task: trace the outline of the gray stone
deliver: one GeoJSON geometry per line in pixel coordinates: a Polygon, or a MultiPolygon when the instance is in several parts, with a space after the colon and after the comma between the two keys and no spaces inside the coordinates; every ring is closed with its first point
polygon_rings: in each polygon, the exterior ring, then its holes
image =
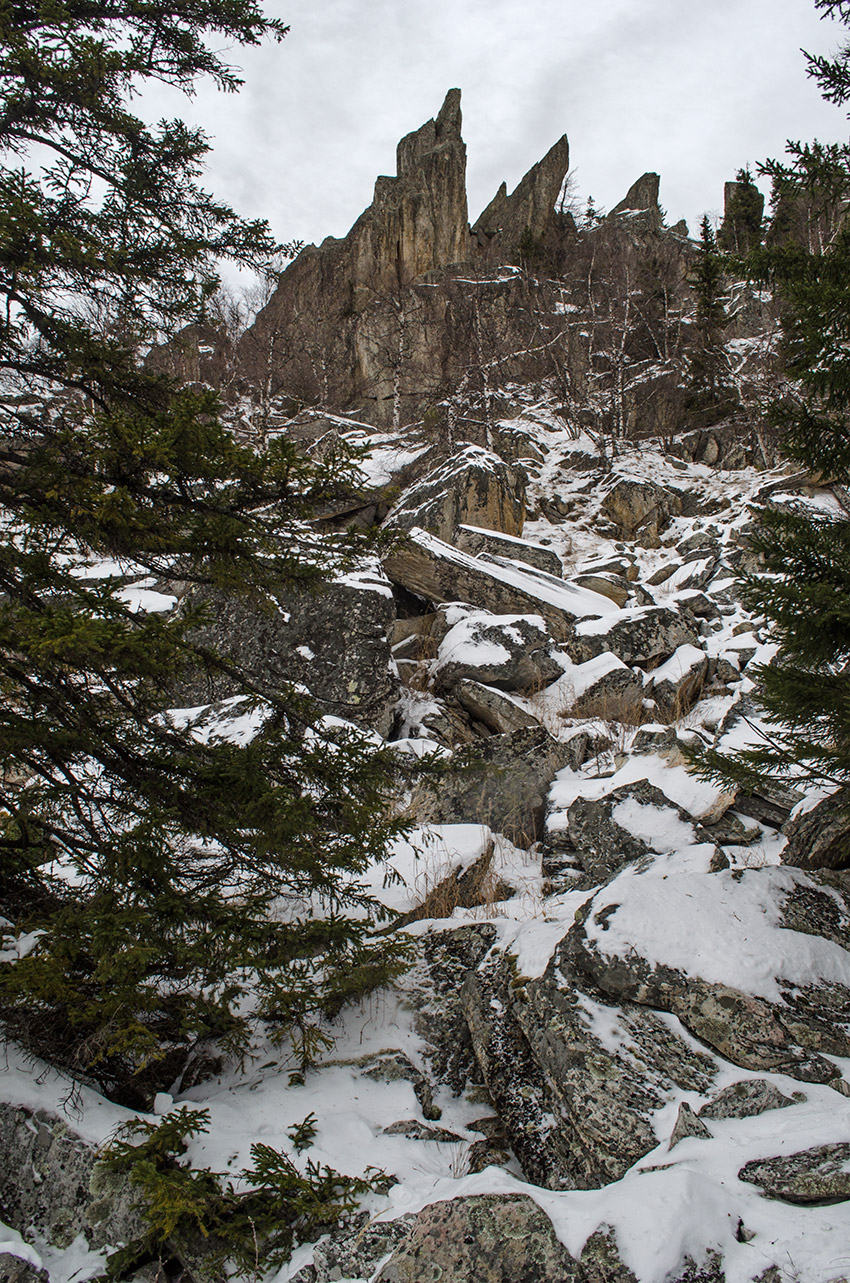
{"type": "Polygon", "coordinates": [[[428,530],[443,540],[452,542],[459,525],[481,526],[513,536],[521,535],[525,510],[525,479],[521,471],[508,465],[498,456],[477,446],[468,446],[442,464],[432,473],[406,491],[383,523],[387,527],[408,530],[418,527],[428,530]]]}
{"type": "Polygon", "coordinates": [[[787,1096],[765,1079],[756,1078],[736,1082],[720,1091],[705,1105],[697,1112],[700,1119],[720,1119],[752,1117],[770,1110],[786,1108],[793,1105],[805,1097],[798,1093],[798,1100],[787,1096]]]}
{"type": "Polygon", "coordinates": [[[125,1177],[113,1174],[101,1163],[97,1150],[70,1129],[66,1120],[45,1110],[34,1111],[0,1102],[0,1152],[5,1158],[0,1170],[0,1202],[5,1220],[22,1235],[34,1230],[56,1247],[67,1248],[82,1231],[94,1249],[136,1237],[143,1230],[125,1177]]]}
{"type": "MultiPolygon", "coordinates": [[[[412,283],[424,274],[470,258],[470,240],[465,182],[466,150],[461,134],[460,90],[451,89],[438,115],[401,140],[397,149],[397,176],[377,178],[372,202],[343,239],[327,237],[320,247],[307,246],[283,273],[276,292],[238,343],[239,366],[262,387],[264,379],[286,389],[291,402],[347,408],[357,403],[374,422],[411,421],[422,401],[423,370],[440,355],[445,334],[432,335],[440,310],[432,316],[427,301],[416,295],[412,283]],[[407,381],[414,382],[411,368],[417,368],[417,393],[400,394],[396,384],[399,334],[406,334],[407,381]]],[[[432,379],[423,388],[427,400],[437,391],[432,379]]]]}
{"type": "Polygon", "coordinates": [[[796,883],[786,896],[782,907],[782,924],[787,928],[828,939],[850,953],[850,872],[823,869],[814,871],[796,883]]]}
{"type": "Polygon", "coordinates": [[[789,840],[781,855],[783,863],[809,869],[842,869],[850,867],[850,789],[845,787],[838,790],[809,810],[787,822],[784,829],[789,840]]]}
{"type": "Polygon", "coordinates": [[[508,1138],[528,1180],[554,1188],[598,1188],[621,1178],[633,1163],[658,1145],[653,1118],[677,1090],[706,1090],[715,1068],[708,1058],[695,1052],[653,1013],[629,1002],[613,1008],[601,1000],[570,965],[550,965],[543,977],[531,980],[516,975],[509,958],[487,958],[464,982],[462,1000],[476,1058],[508,1138]],[[610,1038],[601,1031],[617,1031],[610,1038]]]}
{"type": "MultiPolygon", "coordinates": [[[[196,641],[208,645],[240,666],[262,689],[286,689],[296,682],[306,686],[322,713],[329,713],[388,735],[400,687],[393,670],[388,636],[396,611],[390,587],[377,568],[366,568],[362,572],[324,583],[314,590],[290,590],[271,603],[253,603],[240,597],[190,592],[184,604],[205,607],[211,618],[193,634],[196,641]]],[[[197,675],[180,681],[172,701],[185,704],[207,704],[235,695],[241,688],[224,673],[208,677],[197,675]]]]}
{"type": "Polygon", "coordinates": [[[548,1218],[528,1196],[499,1194],[473,1196],[429,1204],[414,1218],[411,1233],[377,1274],[376,1283],[421,1283],[439,1279],[456,1283],[572,1283],[583,1283],[581,1269],[559,1241],[548,1218]]]}
{"type": "Polygon", "coordinates": [[[615,1232],[611,1226],[602,1225],[589,1237],[581,1253],[580,1262],[588,1283],[638,1283],[636,1276],[620,1259],[615,1232]]]}
{"type": "Polygon", "coordinates": [[[629,597],[630,583],[625,577],[607,573],[595,572],[593,573],[583,573],[576,576],[571,576],[570,581],[580,587],[589,589],[609,598],[619,607],[624,607],[629,597]]]}
{"type": "Polygon", "coordinates": [[[562,577],[564,568],[561,559],[555,551],[543,545],[528,542],[497,531],[468,525],[459,525],[454,540],[455,546],[474,555],[485,553],[528,564],[553,576],[562,577]]]}
{"type": "Polygon", "coordinates": [[[509,695],[470,679],[462,679],[454,689],[454,698],[472,718],[481,723],[497,734],[505,734],[539,725],[538,719],[509,695]]]}
{"type": "MultiPolygon", "coordinates": [[[[597,930],[618,907],[610,902],[610,889],[585,904],[558,949],[563,961],[594,982],[609,999],[635,1001],[675,1014],[690,1031],[733,1063],[754,1071],[782,1072],[802,1081],[827,1083],[836,1076],[834,1068],[825,1056],[850,1056],[850,989],[838,984],[802,985],[780,984],[781,1000],[776,1002],[642,959],[636,946],[627,957],[608,956],[586,938],[585,923],[593,915],[597,930]]],[[[750,869],[743,875],[750,879],[770,875],[770,869],[750,869]]],[[[707,878],[736,879],[736,871],[703,874],[707,878]]]]}
{"type": "Polygon", "coordinates": [[[408,1081],[412,1086],[426,1121],[439,1121],[442,1111],[434,1104],[432,1085],[421,1071],[400,1051],[381,1052],[362,1061],[356,1062],[362,1076],[381,1082],[408,1081]]]}
{"type": "Polygon", "coordinates": [[[653,723],[639,727],[631,746],[631,753],[636,754],[664,754],[675,749],[677,742],[676,732],[672,727],[653,723]]]}
{"type": "Polygon", "coordinates": [[[567,648],[573,660],[579,664],[608,650],[628,665],[637,664],[652,666],[669,658],[679,646],[685,644],[698,645],[698,637],[693,627],[685,618],[669,606],[645,606],[626,609],[615,616],[584,620],[575,625],[574,634],[567,640],[567,648]]]}
{"type": "Polygon", "coordinates": [[[821,1146],[791,1154],[749,1162],[738,1173],[738,1179],[760,1186],[767,1196],[796,1204],[829,1204],[850,1199],[850,1144],[840,1143],[821,1146]]]}
{"type": "Polygon", "coordinates": [[[354,1217],[346,1230],[333,1233],[321,1240],[314,1248],[311,1263],[292,1276],[290,1283],[334,1283],[342,1279],[369,1279],[382,1260],[410,1236],[415,1218],[409,1215],[396,1220],[376,1223],[364,1212],[354,1217]]]}
{"type": "MultiPolygon", "coordinates": [[[[390,580],[411,592],[434,603],[463,602],[497,613],[542,615],[557,641],[570,635],[576,619],[603,616],[612,610],[611,602],[600,596],[598,610],[589,594],[530,566],[521,571],[515,563],[502,558],[476,558],[419,529],[410,532],[409,537],[384,558],[384,568],[390,580]]],[[[670,653],[680,641],[692,639],[688,633],[670,647],[670,653]]]]}
{"type": "Polygon", "coordinates": [[[563,668],[549,653],[554,643],[541,617],[488,615],[482,613],[460,620],[446,632],[441,642],[433,669],[436,691],[443,693],[452,690],[460,680],[466,678],[506,691],[537,691],[561,675],[563,668]]]}
{"type": "MultiPolygon", "coordinates": [[[[735,808],[739,813],[774,828],[781,828],[787,821],[793,808],[803,799],[804,794],[798,789],[769,780],[762,780],[757,790],[751,793],[741,792],[736,797],[735,808]]],[[[736,716],[730,719],[725,719],[720,729],[722,734],[731,724],[741,719],[736,716]]],[[[747,704],[741,712],[746,716],[753,716],[754,710],[747,704]]],[[[738,705],[732,709],[733,715],[738,705]]]]}
{"type": "Polygon", "coordinates": [[[661,717],[673,721],[685,715],[699,698],[709,669],[709,661],[704,652],[690,643],[677,648],[668,661],[653,672],[646,694],[654,700],[661,717]]]}
{"type": "Polygon", "coordinates": [[[437,823],[483,823],[522,846],[528,846],[543,837],[548,789],[557,771],[568,765],[576,767],[583,761],[590,737],[578,735],[566,742],[556,741],[541,727],[491,737],[456,753],[422,801],[422,817],[437,823]]]}
{"type": "Polygon", "coordinates": [[[49,1275],[46,1269],[40,1268],[19,1257],[10,1254],[6,1252],[0,1252],[0,1283],[50,1283],[49,1275]]]}
{"type": "Polygon", "coordinates": [[[419,723],[420,733],[442,745],[451,749],[474,744],[479,737],[471,727],[468,718],[462,710],[450,701],[439,701],[434,705],[426,706],[426,710],[419,723]]]}
{"type": "Polygon", "coordinates": [[[676,1121],[669,1142],[668,1149],[672,1149],[683,1140],[690,1138],[711,1139],[711,1132],[687,1102],[681,1102],[676,1121]]]}
{"type": "Polygon", "coordinates": [[[625,864],[649,853],[653,849],[648,841],[624,828],[614,817],[614,813],[621,804],[630,802],[655,808],[661,813],[658,818],[674,816],[679,822],[688,826],[694,842],[702,840],[703,833],[687,813],[670,801],[662,791],[644,779],[621,786],[599,799],[578,798],[568,807],[566,828],[571,843],[585,872],[596,881],[601,882],[608,879],[625,864]]]}
{"type": "Polygon", "coordinates": [[[614,522],[624,539],[634,539],[638,533],[649,532],[657,536],[668,524],[671,516],[681,513],[682,504],[678,496],[652,482],[636,480],[628,477],[620,477],[613,482],[602,500],[602,511],[614,522]]]}
{"type": "Polygon", "coordinates": [[[416,963],[401,982],[415,1015],[416,1030],[421,1039],[431,1075],[458,1094],[482,1084],[481,1074],[474,1056],[461,998],[464,979],[476,968],[495,942],[497,933],[494,927],[486,922],[444,930],[430,930],[416,941],[416,963]]]}
{"type": "Polygon", "coordinates": [[[705,593],[697,589],[689,588],[675,594],[675,602],[677,606],[684,609],[697,618],[712,620],[720,617],[720,612],[715,602],[705,593]]]}
{"type": "Polygon", "coordinates": [[[643,709],[644,688],[641,679],[630,668],[612,655],[611,664],[599,672],[599,676],[582,690],[571,709],[565,709],[565,715],[580,718],[599,718],[607,722],[617,722],[631,724],[640,719],[643,709]]]}

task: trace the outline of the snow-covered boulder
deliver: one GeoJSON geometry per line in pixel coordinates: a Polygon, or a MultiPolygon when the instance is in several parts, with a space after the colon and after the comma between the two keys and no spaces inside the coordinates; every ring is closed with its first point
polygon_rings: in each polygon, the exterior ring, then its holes
{"type": "Polygon", "coordinates": [[[561,676],[541,693],[539,703],[552,717],[599,718],[606,721],[630,723],[637,719],[642,710],[643,686],[640,676],[609,651],[603,653],[581,664],[572,664],[565,668],[561,676]]]}
{"type": "Polygon", "coordinates": [[[677,720],[689,711],[699,697],[709,669],[709,662],[706,655],[700,648],[689,643],[685,643],[677,648],[671,657],[652,672],[650,685],[647,692],[655,702],[661,716],[670,721],[677,720]]]}
{"type": "Polygon", "coordinates": [[[566,836],[577,854],[578,863],[590,877],[597,881],[604,881],[625,864],[653,851],[668,851],[697,844],[705,840],[705,835],[686,812],[671,802],[661,791],[645,779],[621,786],[598,800],[578,797],[567,810],[566,836]]]}
{"type": "Polygon", "coordinates": [[[684,644],[697,645],[698,639],[692,626],[685,617],[669,606],[643,606],[630,608],[600,617],[582,619],[576,624],[574,635],[568,640],[567,647],[572,659],[579,664],[608,650],[626,664],[650,665],[668,659],[678,647],[684,644]]]}
{"type": "Polygon", "coordinates": [[[792,816],[785,826],[788,842],[782,854],[783,863],[809,869],[847,869],[850,865],[850,788],[841,788],[813,807],[792,816]]]}
{"type": "Polygon", "coordinates": [[[558,638],[570,633],[576,619],[598,619],[618,612],[615,604],[602,595],[567,584],[561,579],[505,558],[477,557],[461,551],[422,529],[412,529],[405,540],[384,558],[384,568],[390,580],[411,592],[434,603],[462,602],[497,613],[540,614],[558,638]]]}
{"type": "Polygon", "coordinates": [[[478,1065],[527,1180],[556,1189],[593,1189],[615,1181],[659,1142],[654,1123],[658,1112],[681,1090],[707,1091],[713,1080],[715,1064],[665,1025],[656,1014],[634,1003],[608,1005],[561,954],[540,977],[519,977],[510,956],[487,959],[466,977],[461,999],[478,1065]]]}
{"type": "Polygon", "coordinates": [[[459,682],[454,691],[454,698],[472,719],[499,735],[539,725],[538,720],[517,700],[504,692],[466,678],[459,682]]]}
{"type": "Polygon", "coordinates": [[[533,543],[507,534],[470,525],[459,525],[454,540],[455,547],[475,555],[487,554],[525,563],[556,577],[562,577],[563,565],[559,556],[554,550],[541,544],[533,543]]]}
{"type": "Polygon", "coordinates": [[[815,1147],[805,1151],[748,1162],[738,1173],[738,1179],[758,1185],[770,1197],[796,1204],[815,1204],[841,1202],[850,1199],[850,1144],[839,1143],[815,1147]]]}
{"type": "MultiPolygon", "coordinates": [[[[376,563],[368,562],[359,569],[341,574],[312,590],[288,590],[275,602],[257,604],[235,594],[191,594],[186,602],[206,607],[210,621],[197,630],[197,638],[253,675],[261,686],[298,684],[306,688],[324,712],[388,734],[392,721],[400,684],[390,651],[389,635],[396,611],[390,584],[376,563]]],[[[239,689],[226,675],[207,676],[199,673],[182,681],[171,702],[198,705],[226,698],[239,689]]]]}
{"type": "Polygon", "coordinates": [[[441,640],[433,669],[436,690],[440,692],[451,691],[464,677],[504,691],[535,690],[550,683],[562,673],[562,665],[552,658],[553,640],[541,615],[492,615],[488,612],[464,610],[460,607],[449,607],[445,613],[448,630],[441,640]]]}
{"type": "Polygon", "coordinates": [[[459,525],[477,526],[518,537],[522,532],[525,510],[525,479],[522,471],[507,464],[497,455],[478,446],[468,445],[407,491],[387,516],[384,524],[388,527],[409,530],[417,526],[426,529],[442,539],[451,541],[459,525]]]}
{"type": "Polygon", "coordinates": [[[674,857],[660,857],[647,866],[627,866],[586,903],[558,950],[562,961],[590,978],[611,1001],[635,1001],[675,1014],[692,1033],[734,1063],[750,1070],[783,1072],[802,1081],[828,1083],[838,1075],[826,1056],[850,1056],[850,902],[831,888],[822,888],[799,871],[772,866],[706,873],[674,857]],[[833,922],[832,936],[815,934],[817,917],[833,922]],[[835,937],[836,905],[844,926],[839,939],[835,937]]]}

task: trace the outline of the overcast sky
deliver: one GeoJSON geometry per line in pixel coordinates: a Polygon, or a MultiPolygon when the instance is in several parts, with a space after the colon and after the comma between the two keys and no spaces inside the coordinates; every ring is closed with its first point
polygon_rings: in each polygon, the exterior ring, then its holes
{"type": "Polygon", "coordinates": [[[817,16],[810,0],[273,0],[266,7],[291,25],[284,43],[230,54],[246,78],[239,98],[204,89],[192,103],[160,94],[155,110],[199,121],[214,139],[208,185],[246,216],[267,216],[279,238],[318,242],[326,235],[343,235],[370,201],[376,175],[395,172],[395,143],[438,111],[448,87],[462,88],[470,215],[473,222],[504,178],[510,190],[562,133],[568,134],[578,190],[610,209],[640,174],[651,169],[661,173],[661,200],[671,223],[684,216],[695,233],[703,211],[721,212],[723,185],[740,167],[783,152],[786,138],[835,140],[848,134],[845,112],[822,102],[814,82],[806,77],[801,46],[813,53],[834,51],[847,29],[817,16]]]}

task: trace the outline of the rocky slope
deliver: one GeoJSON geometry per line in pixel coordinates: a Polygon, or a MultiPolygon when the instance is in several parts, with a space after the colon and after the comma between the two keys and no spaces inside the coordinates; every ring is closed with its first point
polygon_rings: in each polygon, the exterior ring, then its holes
{"type": "MultiPolygon", "coordinates": [[[[738,601],[735,571],[750,561],[747,538],[758,502],[830,505],[833,496],[783,471],[721,470],[644,446],[607,460],[539,400],[499,428],[529,446],[521,461],[469,446],[430,470],[428,455],[385,519],[407,533],[384,561],[342,578],[320,597],[282,602],[277,620],[238,619],[224,602],[218,629],[242,659],[306,684],[328,711],[366,725],[405,752],[442,751],[445,771],[436,788],[412,800],[419,826],[395,856],[393,883],[377,868],[374,885],[416,943],[418,963],[380,1003],[341,1019],[335,1056],[293,1087],[272,1052],[262,1068],[194,1088],[184,1098],[211,1107],[214,1127],[192,1156],[219,1168],[260,1134],[287,1148],[287,1129],[316,1106],[321,1128],[308,1155],[348,1171],[378,1164],[399,1180],[388,1196],[373,1196],[368,1221],[298,1254],[279,1280],[423,1280],[430,1277],[598,1281],[843,1280],[850,1195],[850,883],[844,847],[787,839],[816,817],[818,798],[802,789],[738,797],[690,775],[684,754],[696,744],[736,744],[760,731],[752,669],[772,656],[771,639],[738,601]]],[[[2,1118],[5,1151],[18,1161],[0,1177],[0,1205],[19,1234],[35,1230],[54,1283],[69,1276],[68,1260],[92,1263],[122,1215],[94,1178],[84,1139],[99,1139],[121,1112],[83,1091],[82,1141],[48,1111],[64,1088],[13,1062],[2,1118]],[[33,1172],[52,1183],[48,1208],[33,1185],[33,1172]]],[[[197,716],[224,734],[238,712],[223,691],[197,716]]],[[[404,444],[377,434],[370,469],[375,478],[404,444]]]]}
{"type": "MultiPolygon", "coordinates": [[[[704,782],[688,768],[693,749],[738,746],[763,733],[754,672],[775,653],[768,631],[740,602],[737,574],[755,564],[747,541],[762,503],[834,506],[830,490],[782,466],[754,419],[694,425],[683,411],[691,245],[682,227],[665,228],[654,175],[645,175],[605,221],[582,227],[554,205],[568,164],[565,139],[468,229],[458,95],[452,90],[438,116],[399,144],[398,177],[378,180],[374,202],[345,239],[303,252],[236,355],[190,335],[191,374],[224,388],[243,430],[284,431],[314,450],[340,438],[365,447],[362,491],[323,522],[379,522],[399,535],[383,557],[336,578],[320,596],[291,594],[261,616],[228,599],[209,603],[216,642],[249,669],[306,687],[324,712],[356,723],[408,754],[439,754],[443,770],[436,785],[404,799],[417,825],[372,885],[415,946],[415,964],[395,987],[335,1021],[336,1051],[295,1080],[280,1050],[259,1042],[254,1063],[183,1091],[179,1101],[209,1108],[212,1126],[188,1151],[195,1164],[238,1172],[255,1140],[356,1175],[376,1165],[396,1179],[342,1231],[298,1250],[277,1283],[572,1280],[576,1283],[845,1283],[850,1273],[850,857],[837,801],[800,786],[745,795],[704,782]],[[296,1150],[291,1131],[315,1113],[319,1123],[305,1153],[296,1150]],[[260,351],[269,380],[248,377],[260,351]]],[[[3,1090],[0,1279],[64,1283],[98,1276],[105,1246],[133,1233],[124,1191],[108,1184],[94,1148],[126,1114],[82,1087],[68,1116],[69,1083],[10,1052],[3,1090]]],[[[726,344],[743,400],[771,374],[772,303],[739,288],[726,344]]],[[[245,737],[245,713],[226,686],[179,692],[199,733],[245,737]]],[[[173,609],[180,586],[129,582],[141,608],[173,609]]],[[[192,1278],[203,1268],[203,1249],[188,1263],[192,1278]]]]}

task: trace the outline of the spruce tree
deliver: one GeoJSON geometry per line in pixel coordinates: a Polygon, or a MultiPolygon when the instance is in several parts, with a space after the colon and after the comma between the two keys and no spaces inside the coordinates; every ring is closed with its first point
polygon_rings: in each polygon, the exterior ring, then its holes
{"type": "Polygon", "coordinates": [[[734,406],[728,360],[724,345],[725,330],[728,322],[725,300],[725,282],[726,264],[723,255],[718,252],[715,234],[709,218],[704,214],[701,225],[700,242],[689,278],[695,296],[696,310],[689,338],[687,357],[687,373],[688,387],[686,406],[691,415],[707,425],[725,416],[734,406]]]}
{"type": "MultiPolygon", "coordinates": [[[[774,287],[781,304],[789,386],[785,396],[772,407],[770,419],[780,428],[786,453],[831,487],[826,502],[786,502],[761,509],[752,547],[763,556],[765,573],[747,576],[744,587],[749,606],[765,616],[780,647],[776,658],[758,671],[759,701],[768,712],[770,739],[730,758],[711,758],[712,766],[752,786],[765,772],[781,780],[803,776],[845,784],[850,778],[850,400],[850,227],[846,218],[850,194],[850,147],[789,144],[791,162],[765,165],[786,210],[795,202],[821,206],[824,195],[841,210],[836,229],[822,252],[812,252],[806,243],[777,239],[750,259],[752,274],[774,287]]],[[[809,71],[818,78],[826,97],[839,104],[850,100],[850,47],[845,47],[835,60],[809,58],[809,71]]],[[[850,6],[819,0],[818,7],[850,25],[850,6]]]]}
{"type": "Polygon", "coordinates": [[[146,369],[139,353],[200,316],[217,286],[216,261],[255,265],[276,250],[265,224],[242,220],[200,186],[206,139],[177,119],[149,127],[129,110],[138,83],[164,82],[190,92],[201,75],[232,91],[240,82],[212,46],[254,43],[286,32],[252,0],[115,0],[108,5],[90,0],[0,0],[0,514],[0,906],[6,938],[0,966],[0,1022],[30,1050],[97,1082],[115,1098],[136,1106],[176,1079],[204,1047],[244,1053],[250,1038],[249,1007],[310,1054],[322,1015],[396,966],[394,946],[367,936],[375,905],[357,879],[400,827],[386,804],[392,760],[353,731],[327,728],[303,699],[285,687],[258,687],[227,666],[259,731],[248,744],[210,743],[167,713],[168,689],[183,669],[221,669],[227,661],[198,643],[197,611],[137,612],[120,576],[87,577],[87,567],[105,561],[155,579],[250,595],[259,608],[271,610],[289,586],[317,584],[352,552],[344,541],[303,534],[310,512],[357,480],[352,459],[317,466],[281,440],[259,453],[237,446],[210,390],[181,388],[146,369]]]}

